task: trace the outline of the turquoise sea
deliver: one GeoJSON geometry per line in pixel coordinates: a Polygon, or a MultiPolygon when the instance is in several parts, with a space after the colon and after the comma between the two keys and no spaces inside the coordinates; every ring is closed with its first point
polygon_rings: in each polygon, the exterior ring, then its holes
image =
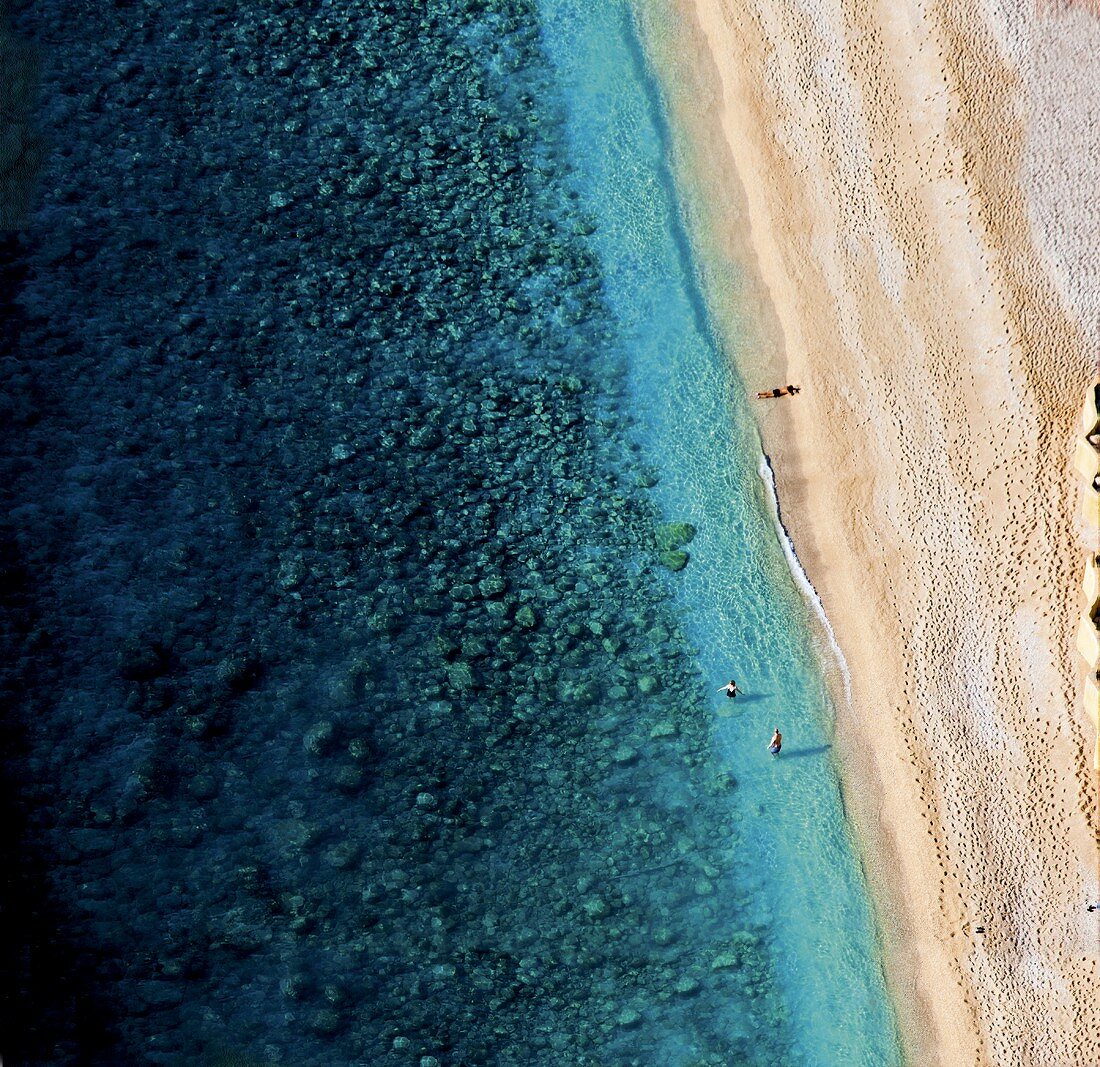
{"type": "Polygon", "coordinates": [[[0,1056],[28,1064],[562,1065],[891,1065],[901,1060],[869,903],[833,766],[829,700],[817,658],[829,653],[786,561],[745,393],[733,369],[739,338],[715,336],[678,204],[661,96],[625,0],[448,0],[394,6],[365,1],[39,3],[17,6],[5,46],[25,78],[8,111],[42,160],[0,268],[0,498],[1,951],[0,1056]],[[732,674],[744,692],[732,703],[716,691],[732,674]],[[765,748],[774,726],[785,736],[778,759],[765,748]]]}

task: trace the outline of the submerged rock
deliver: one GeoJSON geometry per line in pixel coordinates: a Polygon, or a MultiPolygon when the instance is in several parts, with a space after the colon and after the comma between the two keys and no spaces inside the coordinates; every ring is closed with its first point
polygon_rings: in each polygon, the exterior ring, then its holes
{"type": "Polygon", "coordinates": [[[583,909],[586,915],[591,919],[599,919],[606,918],[611,912],[611,908],[607,901],[599,897],[594,897],[585,901],[583,905],[583,909]]]}
{"type": "Polygon", "coordinates": [[[335,734],[335,728],[332,722],[323,721],[314,724],[306,733],[303,739],[303,746],[308,753],[317,756],[325,754],[332,745],[335,734]]]}
{"type": "Polygon", "coordinates": [[[674,522],[658,525],[655,530],[655,536],[657,547],[662,552],[679,548],[693,540],[696,534],[696,529],[692,524],[685,522],[674,522]]]}

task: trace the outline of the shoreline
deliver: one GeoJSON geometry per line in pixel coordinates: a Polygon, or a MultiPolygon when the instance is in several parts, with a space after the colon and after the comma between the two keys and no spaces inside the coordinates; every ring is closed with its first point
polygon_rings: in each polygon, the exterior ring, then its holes
{"type": "MultiPolygon", "coordinates": [[[[696,707],[710,728],[708,748],[736,796],[729,799],[730,883],[701,893],[702,905],[677,904],[718,946],[742,924],[760,946],[760,968],[752,984],[750,1017],[739,1023],[740,985],[713,979],[715,1021],[732,1042],[725,1051],[706,1041],[703,1028],[688,1040],[703,1059],[737,1059],[752,1046],[785,1061],[896,1063],[896,1022],[886,996],[870,907],[840,799],[821,706],[828,700],[816,663],[805,603],[792,581],[759,480],[759,439],[747,412],[731,422],[730,404],[740,389],[700,290],[669,164],[670,131],[653,72],[624,2],[589,9],[573,0],[545,0],[543,42],[560,82],[577,204],[594,222],[590,245],[602,268],[601,297],[623,329],[622,407],[639,463],[653,474],[640,483],[663,519],[691,523],[690,563],[668,586],[701,679],[729,677],[730,654],[753,702],[745,714],[723,716],[712,696],[696,707]],[[789,715],[793,758],[785,773],[761,744],[762,724],[774,711],[789,715]],[[750,851],[737,849],[741,826],[749,831],[750,851]],[[765,1019],[785,1020],[765,1038],[765,1019]],[[852,1002],[860,1003],[859,1016],[844,1020],[852,1002]]],[[[704,1027],[709,1007],[697,999],[690,1013],[704,1027]]]]}
{"type": "Polygon", "coordinates": [[[1026,1050],[1068,1063],[1100,1059],[1100,1012],[1092,997],[1099,953],[1081,901],[1095,888],[1095,794],[1079,701],[1081,671],[1070,657],[1081,559],[1074,542],[1067,448],[1089,367],[1083,333],[1043,272],[1044,255],[1031,244],[1025,200],[1009,165],[1025,133],[1014,112],[1021,90],[984,25],[969,26],[947,6],[899,13],[880,5],[828,33],[764,2],[680,0],[672,17],[643,8],[643,36],[654,51],[678,140],[675,170],[686,182],[687,216],[716,320],[728,340],[734,303],[749,307],[751,339],[730,352],[748,392],[792,381],[804,387],[797,401],[773,401],[757,415],[763,450],[773,466],[788,535],[852,668],[852,701],[846,702],[831,671],[842,782],[876,907],[886,973],[910,1063],[1002,1063],[1026,1050]],[[745,274],[735,300],[722,300],[706,263],[736,262],[745,274]]]}
{"type": "Polygon", "coordinates": [[[812,625],[820,627],[829,646],[828,658],[819,657],[823,677],[828,681],[831,673],[830,662],[843,679],[844,706],[850,705],[852,700],[851,672],[817,590],[798,557],[796,548],[784,520],[777,487],[775,470],[768,455],[761,452],[759,475],[765,486],[778,541],[785,556],[795,584],[806,601],[815,620],[812,625]]]}

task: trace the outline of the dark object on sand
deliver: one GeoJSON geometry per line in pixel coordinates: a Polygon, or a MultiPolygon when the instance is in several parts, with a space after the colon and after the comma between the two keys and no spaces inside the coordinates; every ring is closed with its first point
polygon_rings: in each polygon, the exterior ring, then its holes
{"type": "Polygon", "coordinates": [[[786,385],[766,391],[757,392],[756,399],[764,399],[777,398],[790,395],[795,395],[800,391],[800,387],[793,385],[786,385]]]}

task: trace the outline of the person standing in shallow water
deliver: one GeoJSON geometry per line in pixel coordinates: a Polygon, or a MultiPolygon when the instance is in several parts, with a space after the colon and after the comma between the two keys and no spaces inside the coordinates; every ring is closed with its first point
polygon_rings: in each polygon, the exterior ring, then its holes
{"type": "Polygon", "coordinates": [[[769,744],[769,751],[774,755],[780,754],[782,743],[782,736],[777,726],[769,744]]]}
{"type": "Polygon", "coordinates": [[[737,695],[740,691],[735,680],[731,679],[726,685],[719,687],[718,692],[725,692],[729,699],[735,699],[737,695]]]}

